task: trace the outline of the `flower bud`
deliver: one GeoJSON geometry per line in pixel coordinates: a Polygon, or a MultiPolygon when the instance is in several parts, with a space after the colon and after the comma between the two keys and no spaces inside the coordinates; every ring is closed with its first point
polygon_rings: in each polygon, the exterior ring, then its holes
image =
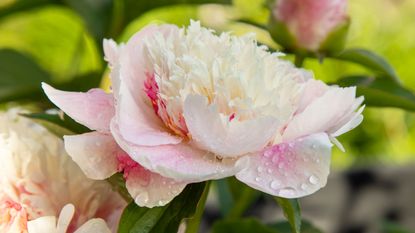
{"type": "Polygon", "coordinates": [[[286,49],[290,51],[307,51],[325,53],[329,53],[339,51],[343,49],[349,25],[349,16],[346,14],[347,0],[277,0],[273,7],[269,25],[271,35],[275,41],[281,45],[286,49]]]}

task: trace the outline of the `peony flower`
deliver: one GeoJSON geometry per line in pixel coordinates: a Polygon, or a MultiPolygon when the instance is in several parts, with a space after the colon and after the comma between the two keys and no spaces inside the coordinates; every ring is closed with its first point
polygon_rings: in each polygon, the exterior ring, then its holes
{"type": "Polygon", "coordinates": [[[332,142],[339,144],[335,138],[357,126],[362,120],[361,110],[357,111],[364,98],[355,98],[355,87],[343,88],[327,85],[314,79],[310,72],[296,68],[289,62],[281,59],[282,54],[268,52],[266,47],[258,46],[252,34],[238,37],[225,33],[216,36],[213,31],[202,27],[199,22],[191,22],[190,27],[180,29],[173,25],[149,26],[137,33],[125,44],[117,45],[111,40],[104,40],[105,57],[111,69],[112,93],[107,93],[96,88],[86,93],[59,91],[43,83],[43,88],[50,100],[75,120],[95,131],[89,133],[65,137],[65,148],[90,178],[104,179],[120,169],[120,165],[125,166],[124,171],[128,173],[131,167],[139,167],[141,173],[135,176],[127,175],[127,187],[138,192],[132,194],[147,197],[146,202],[136,198],[137,204],[150,206],[159,204],[155,200],[163,200],[160,205],[169,200],[162,194],[177,195],[165,182],[168,178],[180,184],[185,184],[233,176],[250,186],[270,194],[290,198],[305,196],[316,191],[325,185],[329,171],[332,142]],[[142,179],[146,180],[143,186],[142,179]]]}
{"type": "Polygon", "coordinates": [[[110,185],[104,181],[96,181],[88,179],[79,168],[64,151],[63,142],[44,128],[32,121],[17,115],[18,110],[14,109],[7,112],[0,113],[0,155],[1,159],[0,172],[0,232],[58,233],[75,232],[79,233],[108,232],[115,232],[118,226],[119,217],[126,203],[117,193],[112,191],[110,185]]]}
{"type": "MultiPolygon", "coordinates": [[[[286,43],[294,43],[292,46],[308,50],[315,51],[319,50],[328,39],[329,35],[336,32],[348,32],[342,28],[347,28],[349,23],[349,19],[346,12],[347,0],[277,0],[272,10],[273,22],[271,25],[276,24],[283,24],[288,30],[288,34],[293,38],[295,42],[282,41],[285,36],[283,28],[280,28],[272,33],[277,41],[286,47],[286,43]]],[[[337,37],[332,43],[340,43],[344,36],[337,37]]]]}

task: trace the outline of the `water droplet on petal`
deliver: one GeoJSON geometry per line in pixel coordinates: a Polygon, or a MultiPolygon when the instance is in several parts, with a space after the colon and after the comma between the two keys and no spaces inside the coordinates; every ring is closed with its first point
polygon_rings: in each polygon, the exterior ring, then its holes
{"type": "Polygon", "coordinates": [[[316,144],[312,144],[312,148],[315,149],[317,148],[317,145],[316,144]]]}
{"type": "Polygon", "coordinates": [[[285,166],[284,165],[283,163],[279,163],[278,166],[279,169],[281,169],[285,166]]]}
{"type": "Polygon", "coordinates": [[[257,182],[259,182],[261,179],[258,177],[256,177],[255,180],[257,182]]]}
{"type": "Polygon", "coordinates": [[[275,180],[271,182],[270,185],[271,189],[277,190],[280,185],[280,182],[275,180]]]}
{"type": "Polygon", "coordinates": [[[100,145],[101,147],[101,143],[102,142],[99,141],[95,142],[95,145],[99,147],[100,145]]]}
{"type": "Polygon", "coordinates": [[[257,168],[257,170],[260,174],[261,173],[264,171],[264,168],[260,166],[257,168]]]}
{"type": "Polygon", "coordinates": [[[304,184],[301,185],[301,189],[306,190],[308,187],[308,185],[304,183],[304,184]]]}
{"type": "Polygon", "coordinates": [[[267,171],[270,175],[272,173],[272,169],[267,169],[267,171]]]}
{"type": "Polygon", "coordinates": [[[309,178],[309,182],[312,184],[317,184],[319,180],[319,178],[313,175],[312,174],[309,178]]]}
{"type": "Polygon", "coordinates": [[[284,196],[291,196],[295,194],[295,189],[294,189],[290,187],[286,187],[288,188],[284,188],[279,191],[279,195],[284,196]]]}
{"type": "Polygon", "coordinates": [[[141,193],[136,197],[135,202],[139,203],[140,204],[144,204],[148,203],[149,199],[149,196],[147,192],[142,192],[144,193],[141,193]]]}

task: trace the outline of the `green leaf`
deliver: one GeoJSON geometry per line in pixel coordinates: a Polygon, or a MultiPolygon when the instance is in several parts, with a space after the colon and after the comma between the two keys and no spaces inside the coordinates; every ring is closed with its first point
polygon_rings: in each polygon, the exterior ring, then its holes
{"type": "Polygon", "coordinates": [[[0,102],[3,102],[25,97],[38,97],[41,95],[40,88],[40,83],[43,81],[49,82],[51,79],[48,73],[41,68],[30,58],[13,50],[7,49],[0,49],[0,102]]]}
{"type": "Polygon", "coordinates": [[[64,3],[80,15],[83,19],[89,31],[93,36],[98,44],[101,44],[104,37],[108,35],[109,28],[111,23],[111,17],[113,5],[113,0],[81,0],[63,0],[64,3]]]}
{"type": "Polygon", "coordinates": [[[211,181],[207,181],[201,198],[200,199],[198,204],[197,205],[196,211],[193,217],[189,219],[188,220],[186,223],[186,233],[197,233],[199,229],[200,223],[202,219],[206,203],[210,188],[210,185],[211,181]]]}
{"type": "MultiPolygon", "coordinates": [[[[292,232],[291,227],[289,223],[285,221],[281,221],[281,222],[274,223],[269,225],[271,228],[276,230],[280,233],[290,233],[292,232]]],[[[303,220],[301,224],[301,233],[322,233],[322,231],[317,228],[310,223],[310,222],[303,220]]]]}
{"type": "Polygon", "coordinates": [[[239,181],[234,178],[231,178],[227,180],[231,191],[233,194],[234,204],[226,216],[226,219],[236,219],[242,216],[249,207],[260,197],[261,194],[262,193],[250,187],[239,181]]]}
{"type": "Polygon", "coordinates": [[[130,195],[126,187],[125,180],[122,173],[116,173],[107,179],[107,183],[108,181],[111,185],[114,191],[118,192],[127,202],[132,202],[133,200],[130,195]]]}
{"type": "Polygon", "coordinates": [[[212,233],[254,233],[252,232],[259,233],[278,233],[280,232],[276,230],[271,227],[265,225],[253,218],[246,218],[244,219],[231,220],[227,220],[217,221],[213,226],[212,233]]]}
{"type": "Polygon", "coordinates": [[[377,76],[389,78],[399,84],[399,78],[394,69],[384,58],[380,56],[369,50],[363,49],[353,48],[355,49],[348,49],[343,51],[339,54],[332,57],[340,60],[348,61],[359,64],[368,68],[375,72],[377,76]]]}
{"type": "MultiPolygon", "coordinates": [[[[2,19],[0,22],[0,48],[9,48],[30,56],[43,69],[49,73],[53,82],[58,83],[67,82],[75,77],[85,75],[94,72],[98,72],[102,73],[103,69],[101,56],[95,43],[92,37],[88,34],[81,18],[72,11],[65,7],[59,7],[55,5],[49,6],[22,12],[2,19]]],[[[102,46],[100,41],[99,47],[102,46]]]]}
{"type": "Polygon", "coordinates": [[[212,3],[225,4],[231,4],[231,0],[166,0],[148,1],[126,0],[124,2],[124,19],[123,23],[126,25],[133,20],[145,12],[156,8],[169,6],[179,4],[208,4],[212,3]]]}
{"type": "Polygon", "coordinates": [[[207,184],[204,182],[202,183],[197,183],[188,185],[181,194],[172,200],[171,202],[164,206],[151,208],[139,207],[134,202],[130,203],[123,213],[120,221],[118,233],[154,233],[173,232],[177,232],[179,226],[183,219],[190,218],[195,214],[197,206],[207,184]]]}
{"type": "Polygon", "coordinates": [[[383,79],[363,76],[351,76],[340,79],[337,83],[341,86],[357,86],[357,95],[363,95],[365,98],[365,104],[369,106],[380,107],[392,107],[399,108],[412,111],[415,111],[415,96],[410,90],[406,89],[400,85],[393,81],[387,79],[383,79]]]}
{"type": "Polygon", "coordinates": [[[222,214],[224,216],[228,215],[230,211],[234,205],[234,199],[231,192],[230,188],[228,184],[228,179],[221,179],[216,181],[215,181],[218,198],[219,203],[219,207],[222,214]]]}
{"type": "Polygon", "coordinates": [[[284,215],[288,221],[291,227],[293,233],[300,233],[301,231],[301,215],[300,206],[297,199],[288,199],[279,197],[275,197],[276,200],[282,209],[284,213],[284,215]]]}

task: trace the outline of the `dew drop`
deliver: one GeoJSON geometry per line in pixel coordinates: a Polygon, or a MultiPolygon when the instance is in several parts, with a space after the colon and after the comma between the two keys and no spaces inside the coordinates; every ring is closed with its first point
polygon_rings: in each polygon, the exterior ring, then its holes
{"type": "Polygon", "coordinates": [[[271,189],[277,190],[280,185],[280,182],[275,180],[271,182],[270,185],[271,189]]]}
{"type": "Polygon", "coordinates": [[[278,166],[279,169],[281,169],[285,166],[284,165],[283,163],[279,163],[278,166]]]}
{"type": "Polygon", "coordinates": [[[140,194],[136,197],[135,201],[138,203],[144,203],[144,204],[148,203],[149,199],[148,193],[146,192],[144,192],[140,194]]]}
{"type": "Polygon", "coordinates": [[[315,149],[317,148],[317,145],[316,144],[312,144],[312,148],[315,149]]]}
{"type": "Polygon", "coordinates": [[[261,179],[258,177],[256,177],[255,180],[257,182],[259,182],[261,179]]]}
{"type": "Polygon", "coordinates": [[[262,173],[264,170],[264,168],[260,166],[257,168],[258,173],[262,173]]]}
{"type": "Polygon", "coordinates": [[[161,206],[165,205],[165,201],[159,200],[158,203],[159,206],[161,206]]]}
{"type": "Polygon", "coordinates": [[[294,189],[290,187],[286,187],[288,188],[284,188],[279,191],[279,195],[286,196],[291,196],[295,193],[295,189],[294,189]]]}
{"type": "Polygon", "coordinates": [[[313,175],[312,174],[309,178],[309,182],[312,184],[317,184],[319,180],[319,178],[313,175]]]}
{"type": "Polygon", "coordinates": [[[308,185],[304,183],[304,184],[301,185],[301,189],[306,190],[308,187],[308,185]]]}
{"type": "Polygon", "coordinates": [[[272,169],[267,169],[267,171],[270,175],[272,173],[272,169]]]}
{"type": "Polygon", "coordinates": [[[100,145],[101,147],[101,143],[102,142],[99,141],[95,142],[95,145],[99,147],[100,145]]]}

